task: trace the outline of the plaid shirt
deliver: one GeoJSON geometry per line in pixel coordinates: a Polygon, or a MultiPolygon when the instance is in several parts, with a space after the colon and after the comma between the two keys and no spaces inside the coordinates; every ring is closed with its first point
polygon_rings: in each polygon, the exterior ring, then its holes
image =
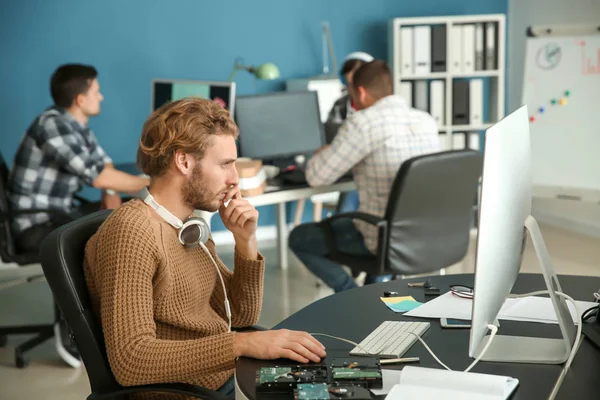
{"type": "MultiPolygon", "coordinates": [[[[12,169],[9,176],[8,189],[11,207],[15,210],[38,209],[54,209],[69,213],[72,209],[73,195],[81,189],[82,184],[91,186],[106,164],[112,162],[99,145],[92,131],[78,122],[64,109],[57,107],[50,107],[30,125],[17,151],[12,169]]],[[[46,222],[51,218],[45,213],[23,214],[14,220],[13,229],[17,235],[32,226],[46,222]]]]}
{"type": "MultiPolygon", "coordinates": [[[[410,108],[401,96],[391,95],[380,100],[367,109],[351,114],[342,126],[331,145],[311,158],[308,162],[306,173],[307,180],[311,186],[327,185],[333,183],[351,169],[358,190],[360,206],[359,211],[382,217],[384,216],[392,184],[402,163],[408,159],[419,155],[440,151],[437,125],[434,119],[425,112],[410,108]]],[[[377,227],[362,221],[355,221],[355,226],[363,235],[366,247],[375,254],[377,247],[377,227]]]]}

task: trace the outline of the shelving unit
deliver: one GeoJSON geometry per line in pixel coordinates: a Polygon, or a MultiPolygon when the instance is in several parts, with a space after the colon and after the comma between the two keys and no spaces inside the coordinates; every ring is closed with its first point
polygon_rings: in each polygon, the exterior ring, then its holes
{"type": "MultiPolygon", "coordinates": [[[[453,135],[459,133],[476,133],[480,135],[483,131],[503,117],[505,112],[505,50],[506,46],[505,37],[505,16],[502,14],[451,16],[405,18],[396,18],[389,21],[389,62],[392,68],[394,83],[394,93],[400,93],[401,82],[430,81],[439,80],[444,81],[444,124],[439,127],[439,131],[444,140],[443,147],[447,149],[456,149],[455,142],[453,135]],[[432,72],[425,74],[402,74],[402,47],[401,28],[406,27],[420,27],[418,26],[445,27],[446,45],[446,61],[445,72],[432,72]],[[495,69],[476,70],[468,72],[453,72],[451,66],[452,62],[464,56],[460,53],[465,49],[456,46],[457,40],[463,40],[453,36],[458,32],[454,27],[472,24],[491,24],[495,24],[495,69]],[[454,82],[458,79],[471,79],[480,77],[483,81],[483,124],[462,125],[452,124],[453,118],[453,98],[454,82]]],[[[406,49],[408,53],[414,55],[415,45],[413,40],[412,50],[406,49]]],[[[430,71],[433,64],[431,54],[430,59],[430,71]]],[[[487,36],[483,43],[485,53],[487,36]]],[[[430,49],[434,46],[429,42],[430,49]]],[[[429,97],[429,82],[427,93],[429,97]]]]}

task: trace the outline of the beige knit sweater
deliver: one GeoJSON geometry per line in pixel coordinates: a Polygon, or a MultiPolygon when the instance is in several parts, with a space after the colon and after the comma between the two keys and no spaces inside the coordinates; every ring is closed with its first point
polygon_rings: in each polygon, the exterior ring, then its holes
{"type": "MultiPolygon", "coordinates": [[[[139,199],[124,204],[113,212],[87,244],[85,253],[84,272],[94,308],[101,321],[110,365],[118,382],[125,386],[156,383],[181,382],[194,384],[216,390],[232,376],[235,362],[233,347],[235,333],[228,333],[223,291],[217,272],[212,262],[201,248],[184,248],[178,240],[176,229],[160,219],[139,199]]],[[[220,267],[231,306],[233,327],[250,326],[258,321],[262,304],[264,260],[260,253],[257,260],[250,260],[235,252],[235,274],[226,268],[216,254],[212,238],[206,245],[220,267]]]]}

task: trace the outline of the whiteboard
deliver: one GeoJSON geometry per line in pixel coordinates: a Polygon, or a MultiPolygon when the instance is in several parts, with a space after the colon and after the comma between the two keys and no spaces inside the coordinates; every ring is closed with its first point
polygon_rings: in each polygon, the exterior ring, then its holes
{"type": "Polygon", "coordinates": [[[523,101],[528,107],[530,118],[530,129],[532,148],[533,185],[538,188],[538,192],[553,192],[558,196],[580,198],[587,196],[598,202],[600,191],[600,35],[588,35],[590,36],[538,37],[527,38],[526,48],[523,101]]]}

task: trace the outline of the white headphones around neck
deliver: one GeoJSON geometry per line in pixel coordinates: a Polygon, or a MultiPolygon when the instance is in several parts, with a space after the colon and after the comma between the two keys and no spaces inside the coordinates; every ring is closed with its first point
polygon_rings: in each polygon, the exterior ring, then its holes
{"type": "Polygon", "coordinates": [[[186,247],[196,247],[200,246],[209,257],[213,263],[215,267],[221,282],[225,300],[224,301],[225,310],[228,320],[228,331],[231,332],[232,321],[231,316],[231,310],[223,278],[218,266],[215,260],[206,246],[209,236],[210,229],[208,224],[203,218],[195,216],[189,217],[184,223],[165,208],[159,204],[149,192],[148,188],[145,188],[140,192],[144,199],[143,201],[156,211],[165,221],[178,230],[178,236],[180,243],[186,247]]]}
{"type": "Polygon", "coordinates": [[[201,244],[199,243],[206,244],[209,237],[210,229],[208,224],[203,218],[196,216],[191,216],[184,222],[183,222],[165,208],[156,202],[154,198],[149,192],[148,188],[144,188],[142,191],[142,195],[145,203],[155,210],[165,221],[178,230],[178,236],[180,243],[186,247],[197,247],[201,244]]]}

